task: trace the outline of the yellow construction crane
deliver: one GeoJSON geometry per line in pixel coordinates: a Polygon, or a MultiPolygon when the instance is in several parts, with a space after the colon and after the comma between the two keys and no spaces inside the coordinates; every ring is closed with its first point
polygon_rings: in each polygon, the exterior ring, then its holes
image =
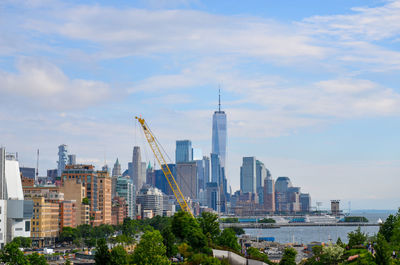
{"type": "Polygon", "coordinates": [[[143,118],[135,116],[135,120],[136,118],[140,124],[142,128],[146,138],[165,176],[176,198],[179,205],[180,205],[181,209],[189,213],[193,216],[192,212],[185,199],[166,161],[163,155],[155,137],[149,128],[147,124],[143,118]]]}

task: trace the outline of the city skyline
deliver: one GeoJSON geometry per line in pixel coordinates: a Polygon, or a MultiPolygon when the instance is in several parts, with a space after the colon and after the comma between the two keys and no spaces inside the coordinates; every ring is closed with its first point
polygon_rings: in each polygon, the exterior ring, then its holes
{"type": "Polygon", "coordinates": [[[3,36],[0,45],[0,142],[9,152],[18,152],[21,166],[36,167],[36,150],[40,148],[40,175],[46,175],[45,170],[57,168],[57,146],[66,144],[79,163],[94,163],[99,170],[106,160],[110,167],[118,157],[124,170],[132,159],[132,146],[141,146],[143,161],[153,161],[138,129],[133,116],[143,115],[171,158],[174,154],[176,140],[188,139],[208,157],[211,152],[212,113],[218,106],[217,97],[219,83],[222,91],[224,111],[229,114],[226,175],[233,190],[239,189],[241,157],[255,156],[270,170],[273,177],[288,176],[313,196],[313,202],[322,200],[327,208],[331,199],[340,199],[345,206],[350,200],[354,209],[394,209],[400,206],[400,199],[396,187],[400,182],[400,143],[398,135],[400,127],[399,50],[400,1],[355,0],[324,3],[312,0],[293,4],[255,1],[230,5],[228,1],[150,1],[123,2],[87,1],[84,6],[77,1],[51,2],[38,0],[31,2],[5,2],[0,5],[0,14],[4,19],[0,27],[3,36]]]}

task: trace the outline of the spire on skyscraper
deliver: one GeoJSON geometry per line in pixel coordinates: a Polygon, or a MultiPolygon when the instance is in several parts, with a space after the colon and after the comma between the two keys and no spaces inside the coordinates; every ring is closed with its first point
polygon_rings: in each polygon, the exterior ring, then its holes
{"type": "Polygon", "coordinates": [[[220,88],[220,84],[219,86],[219,111],[221,111],[221,97],[220,88]]]}

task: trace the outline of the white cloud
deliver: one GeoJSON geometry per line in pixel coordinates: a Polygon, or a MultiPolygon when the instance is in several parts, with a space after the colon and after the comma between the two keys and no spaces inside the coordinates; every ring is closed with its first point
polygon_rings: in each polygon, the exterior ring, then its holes
{"type": "Polygon", "coordinates": [[[215,15],[203,12],[191,10],[149,10],[129,8],[124,9],[96,6],[78,6],[65,9],[61,20],[57,14],[57,19],[48,20],[40,19],[30,19],[25,27],[46,34],[57,34],[68,38],[88,41],[100,44],[104,49],[99,53],[103,57],[120,57],[134,55],[145,55],[161,53],[183,53],[190,52],[198,54],[204,53],[260,57],[266,60],[288,60],[305,56],[312,58],[323,58],[326,50],[311,43],[312,39],[304,35],[299,34],[295,29],[278,24],[273,21],[246,17],[242,17],[215,15]]]}
{"type": "Polygon", "coordinates": [[[97,81],[78,79],[71,79],[64,74],[58,67],[46,61],[24,58],[17,63],[17,68],[18,72],[14,73],[2,71],[0,73],[0,93],[4,102],[9,98],[17,98],[21,99],[29,105],[43,108],[61,110],[66,109],[85,108],[90,105],[102,102],[110,96],[110,87],[105,83],[97,81]]]}

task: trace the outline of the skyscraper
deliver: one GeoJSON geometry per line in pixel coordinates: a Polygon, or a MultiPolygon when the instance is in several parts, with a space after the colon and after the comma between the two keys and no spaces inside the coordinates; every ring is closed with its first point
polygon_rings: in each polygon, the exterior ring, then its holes
{"type": "Polygon", "coordinates": [[[243,157],[243,160],[242,165],[240,169],[240,188],[243,193],[249,193],[247,192],[256,193],[256,158],[254,157],[243,157]]]}
{"type": "Polygon", "coordinates": [[[76,163],[76,155],[74,154],[70,154],[72,155],[68,155],[68,165],[75,165],[76,163]]]}
{"type": "Polygon", "coordinates": [[[123,175],[121,173],[121,164],[119,162],[118,157],[114,165],[112,172],[112,176],[119,176],[123,175]]]}
{"type": "Polygon", "coordinates": [[[220,93],[219,96],[219,106],[218,111],[215,111],[213,115],[212,138],[212,153],[215,154],[219,155],[221,167],[225,168],[226,153],[227,131],[227,119],[226,115],[224,111],[221,111],[221,106],[220,93]]]}
{"type": "Polygon", "coordinates": [[[264,198],[263,193],[263,189],[264,181],[266,177],[267,173],[267,170],[262,162],[258,160],[256,160],[256,191],[258,195],[260,205],[261,204],[263,204],[263,200],[264,198]]]}
{"type": "Polygon", "coordinates": [[[264,209],[269,212],[275,212],[275,183],[268,169],[266,171],[266,177],[264,180],[264,188],[263,193],[264,197],[263,199],[264,209]]]}
{"type": "Polygon", "coordinates": [[[57,174],[59,178],[62,174],[64,169],[67,164],[68,160],[68,154],[67,145],[63,144],[58,147],[59,152],[58,150],[57,173],[57,174]]]}
{"type": "Polygon", "coordinates": [[[136,192],[138,193],[142,187],[146,180],[145,179],[143,176],[141,166],[142,168],[141,157],[140,148],[139,146],[135,146],[133,152],[132,165],[133,173],[131,177],[135,186],[136,192]]]}
{"type": "Polygon", "coordinates": [[[220,157],[218,154],[212,153],[211,154],[211,182],[217,183],[219,185],[221,181],[221,166],[220,157]]]}
{"type": "Polygon", "coordinates": [[[183,163],[192,161],[193,159],[193,153],[192,144],[190,140],[177,140],[176,143],[176,148],[175,161],[176,163],[180,163],[183,162],[183,163]]]}

